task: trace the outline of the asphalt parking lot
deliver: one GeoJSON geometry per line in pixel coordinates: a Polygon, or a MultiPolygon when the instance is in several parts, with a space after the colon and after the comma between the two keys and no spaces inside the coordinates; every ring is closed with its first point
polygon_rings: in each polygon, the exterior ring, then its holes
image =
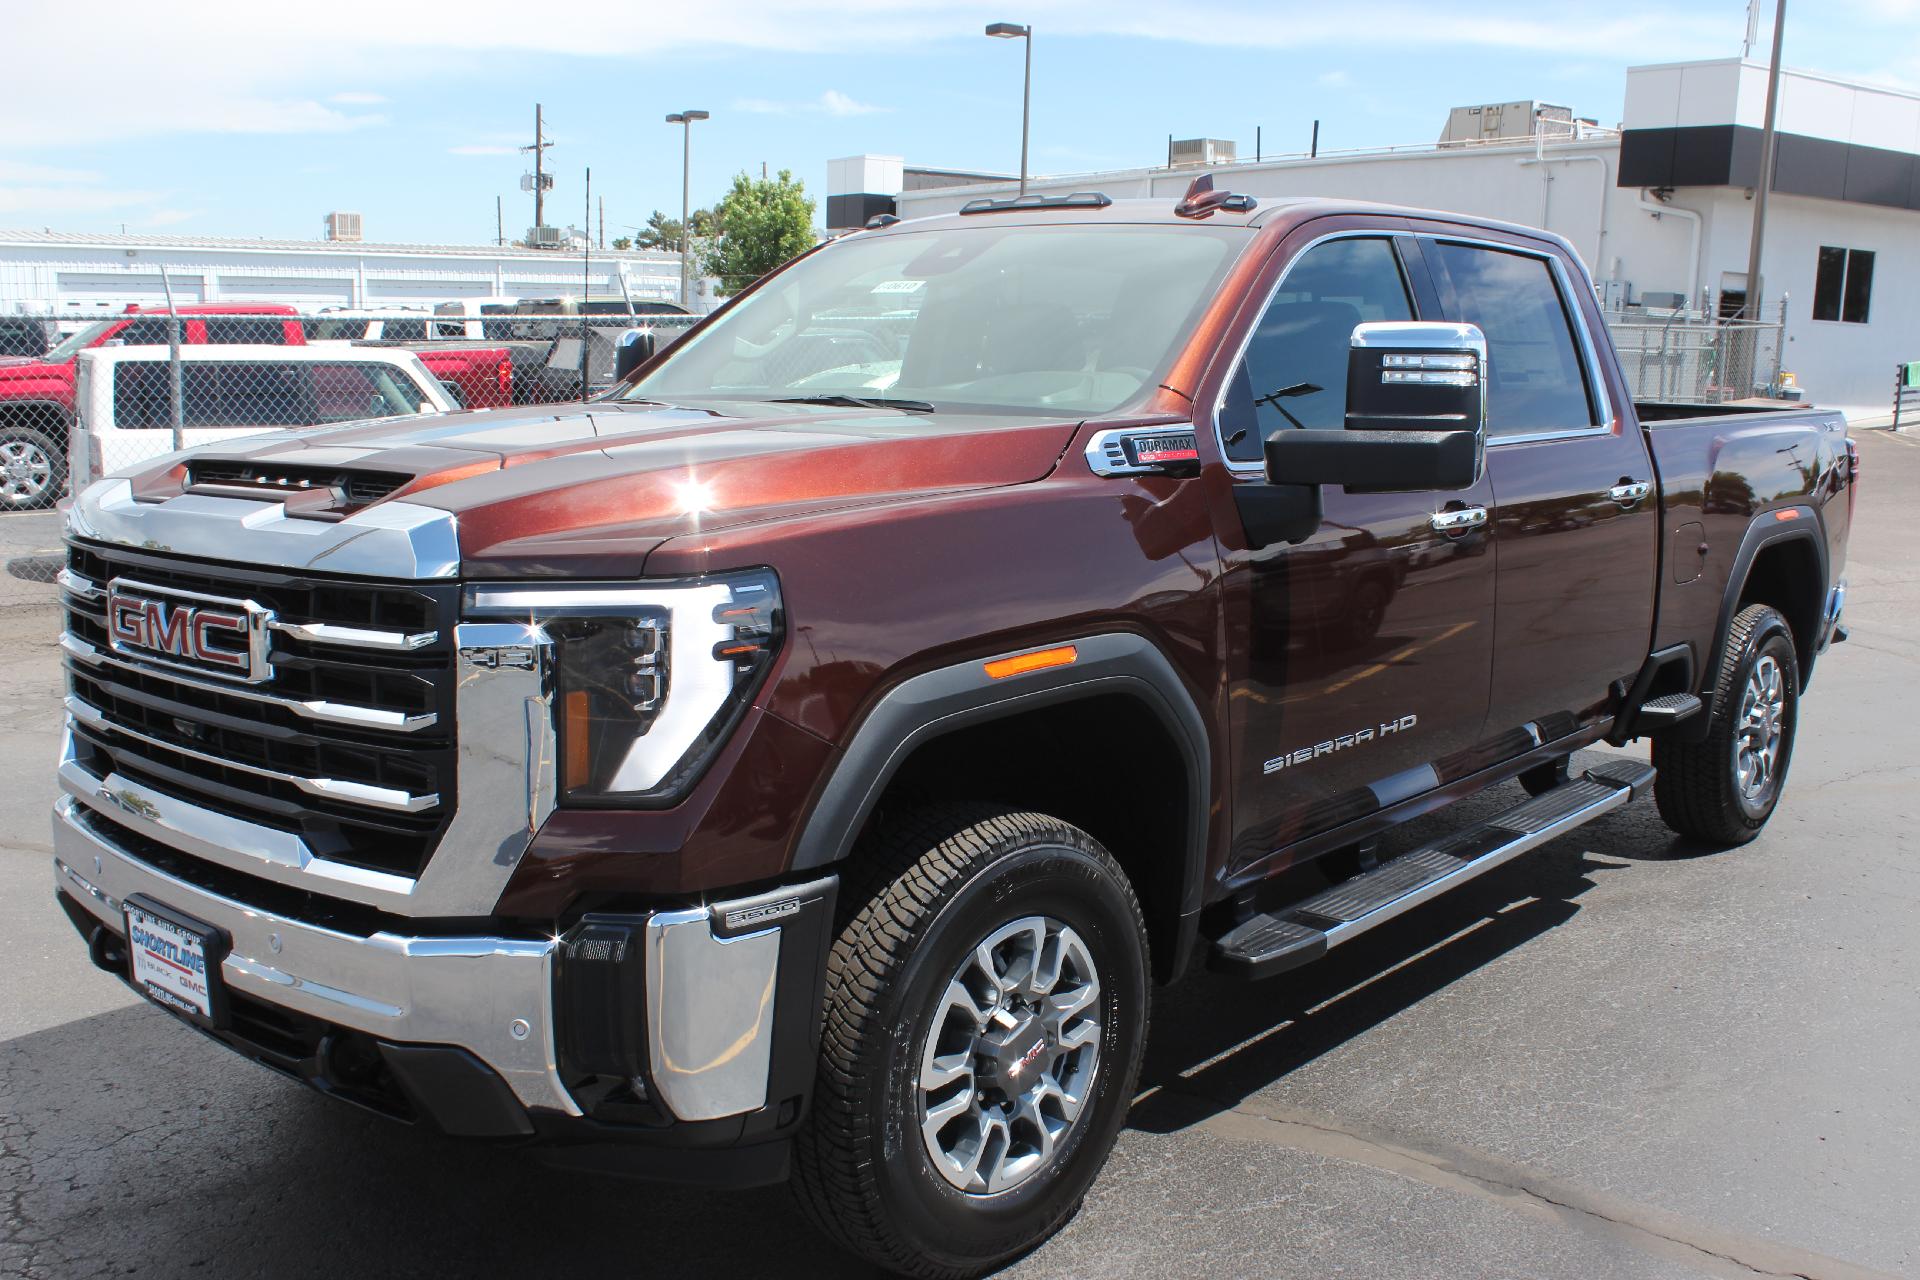
{"type": "MultiPolygon", "coordinates": [[[[1824,658],[1807,701],[1786,799],[1762,839],[1736,852],[1704,856],[1672,839],[1648,802],[1614,813],[1344,949],[1322,965],[1262,987],[1198,975],[1158,1000],[1143,1097],[1084,1213],[1057,1239],[1009,1271],[1016,1276],[1479,1277],[1920,1275],[1920,842],[1912,831],[1920,809],[1920,541],[1908,513],[1920,506],[1920,442],[1862,431],[1865,478],[1849,568],[1851,641],[1824,658]]],[[[731,1195],[554,1173],[513,1152],[467,1147],[368,1117],[281,1080],[194,1035],[93,968],[51,898],[47,821],[60,712],[52,587],[0,578],[0,928],[8,971],[0,990],[0,1275],[34,1277],[858,1275],[808,1231],[779,1189],[731,1195]]],[[[0,516],[0,560],[54,545],[56,519],[0,516]]],[[[1473,802],[1495,810],[1519,791],[1473,802]]]]}

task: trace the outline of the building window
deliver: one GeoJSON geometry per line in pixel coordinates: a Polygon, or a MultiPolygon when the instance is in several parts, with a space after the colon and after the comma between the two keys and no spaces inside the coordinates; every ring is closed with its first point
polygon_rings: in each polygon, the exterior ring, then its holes
{"type": "Polygon", "coordinates": [[[1819,251],[1812,319],[1864,324],[1868,322],[1875,255],[1873,251],[1822,246],[1819,251]]]}

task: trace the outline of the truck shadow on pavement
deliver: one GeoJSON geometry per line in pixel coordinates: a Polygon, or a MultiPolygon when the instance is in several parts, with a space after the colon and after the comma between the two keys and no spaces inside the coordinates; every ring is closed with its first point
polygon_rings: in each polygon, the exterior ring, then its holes
{"type": "MultiPolygon", "coordinates": [[[[1149,1043],[1129,1127],[1151,1133],[1174,1133],[1235,1107],[1250,1096],[1572,919],[1597,876],[1624,869],[1631,862],[1697,855],[1636,807],[1601,819],[1403,916],[1386,928],[1364,935],[1310,966],[1259,983],[1230,979],[1205,971],[1198,952],[1188,976],[1155,999],[1149,1043]]],[[[1475,810],[1496,811],[1515,801],[1504,788],[1447,810],[1446,823],[1458,823],[1475,810]]],[[[1448,829],[1430,819],[1395,834],[1389,856],[1448,829]]]]}

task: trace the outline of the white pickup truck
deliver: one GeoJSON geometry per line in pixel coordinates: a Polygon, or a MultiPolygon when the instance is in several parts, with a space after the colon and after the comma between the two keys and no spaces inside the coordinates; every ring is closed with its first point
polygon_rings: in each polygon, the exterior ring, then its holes
{"type": "MultiPolygon", "coordinates": [[[[456,407],[438,380],[411,351],[355,347],[230,345],[181,347],[182,448],[281,429],[451,411],[456,407]]],[[[95,479],[137,467],[174,450],[171,371],[166,347],[118,347],[84,351],[77,354],[76,425],[69,438],[69,468],[76,490],[95,479]]]]}

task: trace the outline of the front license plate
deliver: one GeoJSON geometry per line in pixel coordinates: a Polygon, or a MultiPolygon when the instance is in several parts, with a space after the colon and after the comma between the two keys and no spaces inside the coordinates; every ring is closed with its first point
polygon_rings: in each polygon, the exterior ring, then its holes
{"type": "Polygon", "coordinates": [[[224,933],[143,897],[133,895],[124,905],[132,980],[154,1002],[203,1026],[218,1026],[224,1021],[225,1003],[219,968],[227,948],[224,933]]]}

